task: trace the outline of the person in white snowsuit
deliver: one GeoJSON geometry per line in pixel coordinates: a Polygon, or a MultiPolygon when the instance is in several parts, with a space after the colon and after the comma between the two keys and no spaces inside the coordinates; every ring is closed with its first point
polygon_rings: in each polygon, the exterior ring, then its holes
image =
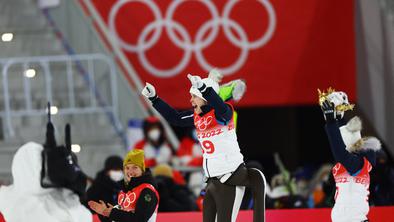
{"type": "Polygon", "coordinates": [[[29,142],[19,148],[13,158],[12,165],[12,170],[13,184],[0,187],[0,212],[3,216],[6,222],[36,221],[45,222],[91,222],[93,219],[92,215],[88,209],[80,203],[79,196],[72,190],[65,188],[43,188],[40,182],[42,163],[42,156],[43,146],[37,143],[29,142]]]}

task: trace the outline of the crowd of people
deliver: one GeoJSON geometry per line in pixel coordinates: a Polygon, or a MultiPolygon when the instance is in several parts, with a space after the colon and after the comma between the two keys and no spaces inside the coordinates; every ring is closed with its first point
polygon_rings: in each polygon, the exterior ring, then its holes
{"type": "MultiPolygon", "coordinates": [[[[277,169],[278,173],[267,179],[267,185],[266,208],[271,209],[298,208],[312,208],[333,207],[336,186],[332,171],[333,163],[327,163],[320,166],[309,166],[299,167],[292,172],[286,169],[283,169],[281,165],[277,163],[277,169]]],[[[383,149],[377,153],[376,165],[371,172],[371,180],[369,200],[370,205],[375,206],[394,205],[394,168],[387,155],[383,149]]],[[[181,211],[177,206],[185,200],[191,200],[197,204],[188,210],[202,210],[202,206],[201,202],[205,194],[205,183],[201,180],[197,189],[191,184],[193,182],[189,171],[176,171],[178,160],[171,160],[165,164],[167,172],[164,177],[172,178],[171,182],[183,186],[188,190],[188,198],[178,198],[179,202],[175,200],[171,199],[172,204],[167,207],[159,208],[159,211],[181,211]],[[174,180],[174,172],[177,172],[182,179],[174,180]]],[[[253,199],[249,189],[246,189],[240,209],[253,209],[253,199]]],[[[257,168],[264,172],[260,162],[251,160],[246,163],[247,167],[252,168],[257,168]]],[[[193,155],[189,153],[189,159],[196,159],[201,158],[201,154],[193,155]]],[[[180,149],[178,147],[178,151],[174,151],[173,159],[181,157],[177,155],[180,149]]],[[[193,139],[186,135],[184,140],[188,141],[193,139]]],[[[193,146],[199,146],[197,142],[193,142],[193,146]]],[[[196,164],[195,168],[202,166],[196,164]]],[[[158,183],[163,181],[159,178],[158,183]]],[[[183,146],[182,141],[180,147],[183,146]]],[[[158,168],[162,168],[161,164],[158,168]]],[[[273,155],[274,160],[276,155],[273,155]]],[[[182,206],[187,206],[187,203],[182,206]]]]}

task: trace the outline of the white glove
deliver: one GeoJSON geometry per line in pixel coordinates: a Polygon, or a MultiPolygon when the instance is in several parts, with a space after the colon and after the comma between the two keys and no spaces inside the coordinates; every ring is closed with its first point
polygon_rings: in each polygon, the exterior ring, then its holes
{"type": "Polygon", "coordinates": [[[334,103],[335,107],[339,105],[349,105],[349,103],[348,98],[346,93],[342,92],[334,92],[330,94],[327,97],[330,102],[334,103]]]}
{"type": "MultiPolygon", "coordinates": [[[[327,99],[335,105],[335,107],[339,106],[340,105],[349,105],[348,97],[346,93],[344,92],[333,92],[327,96],[327,99]]],[[[339,116],[341,116],[342,119],[344,115],[344,112],[342,111],[336,111],[336,115],[339,116]]]]}
{"type": "Polygon", "coordinates": [[[194,87],[198,89],[202,88],[204,84],[201,78],[202,77],[200,77],[196,75],[194,75],[188,74],[187,76],[190,81],[192,85],[192,87],[194,87]]]}
{"type": "Polygon", "coordinates": [[[141,90],[142,95],[143,95],[149,99],[150,98],[154,98],[156,95],[156,91],[154,86],[149,83],[146,82],[146,84],[142,91],[141,90]]]}
{"type": "Polygon", "coordinates": [[[223,75],[216,69],[214,69],[210,71],[208,77],[209,78],[213,80],[218,83],[220,83],[222,81],[223,75]]]}

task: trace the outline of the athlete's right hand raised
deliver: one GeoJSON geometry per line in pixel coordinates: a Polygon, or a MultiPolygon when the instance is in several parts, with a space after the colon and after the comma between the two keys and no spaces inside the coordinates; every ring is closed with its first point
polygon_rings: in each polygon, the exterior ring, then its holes
{"type": "Polygon", "coordinates": [[[154,99],[157,95],[156,96],[156,91],[154,86],[147,82],[146,83],[146,84],[142,91],[141,90],[142,95],[143,95],[149,99],[154,99]]]}
{"type": "Polygon", "coordinates": [[[337,116],[336,117],[336,112],[334,103],[330,102],[329,100],[325,100],[322,105],[321,108],[323,112],[324,118],[326,121],[327,122],[331,122],[335,121],[337,116]]]}

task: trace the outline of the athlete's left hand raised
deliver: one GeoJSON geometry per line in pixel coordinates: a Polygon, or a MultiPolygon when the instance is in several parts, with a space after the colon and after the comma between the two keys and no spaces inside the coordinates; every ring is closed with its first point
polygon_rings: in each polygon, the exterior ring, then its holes
{"type": "Polygon", "coordinates": [[[188,74],[187,76],[191,83],[193,87],[197,88],[198,89],[202,88],[204,85],[204,84],[200,76],[188,74]]]}

